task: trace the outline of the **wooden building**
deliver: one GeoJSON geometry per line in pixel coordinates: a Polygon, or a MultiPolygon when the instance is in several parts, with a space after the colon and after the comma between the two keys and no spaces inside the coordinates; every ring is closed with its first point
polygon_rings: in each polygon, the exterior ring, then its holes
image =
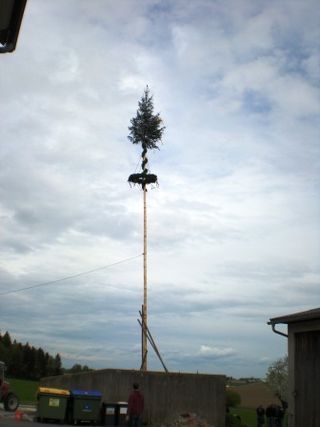
{"type": "Polygon", "coordinates": [[[289,427],[320,427],[320,308],[270,319],[269,324],[271,325],[274,332],[288,337],[289,382],[288,402],[289,406],[288,411],[289,427]],[[287,325],[287,335],[276,327],[281,324],[287,325]]]}

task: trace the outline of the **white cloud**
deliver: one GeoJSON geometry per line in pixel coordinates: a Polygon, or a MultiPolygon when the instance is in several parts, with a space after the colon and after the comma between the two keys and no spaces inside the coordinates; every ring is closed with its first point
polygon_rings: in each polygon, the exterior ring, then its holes
{"type": "Polygon", "coordinates": [[[204,356],[209,357],[224,357],[235,354],[235,350],[231,348],[222,348],[212,347],[204,345],[201,345],[199,353],[204,356]]]}
{"type": "MultiPolygon", "coordinates": [[[[285,352],[285,344],[274,336],[266,324],[267,318],[312,307],[319,296],[319,151],[318,31],[316,3],[231,1],[227,4],[203,0],[198,2],[154,1],[88,2],[71,0],[61,8],[58,4],[29,0],[16,52],[1,56],[1,145],[0,198],[2,271],[0,293],[68,276],[142,253],[142,192],[129,186],[126,178],[140,166],[140,148],[127,142],[128,127],[146,83],[154,95],[155,112],[160,111],[167,127],[162,149],[149,155],[150,170],[158,175],[160,188],[148,192],[149,270],[149,316],[151,329],[171,370],[219,372],[241,376],[251,368],[251,375],[263,375],[268,362],[285,352]]],[[[1,297],[2,329],[6,328],[18,339],[41,345],[47,339],[53,351],[60,351],[68,364],[80,360],[100,366],[139,367],[140,332],[136,319],[142,300],[142,259],[138,259],[71,281],[1,297]],[[15,306],[5,303],[14,295],[15,306]],[[29,331],[23,327],[28,318],[29,331]]],[[[159,366],[151,354],[151,366],[159,366]]]]}

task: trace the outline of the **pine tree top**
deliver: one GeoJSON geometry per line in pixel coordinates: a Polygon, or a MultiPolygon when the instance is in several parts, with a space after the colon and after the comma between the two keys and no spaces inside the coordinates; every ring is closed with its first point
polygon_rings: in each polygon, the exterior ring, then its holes
{"type": "Polygon", "coordinates": [[[153,98],[150,94],[149,88],[147,86],[141,99],[138,104],[139,108],[138,108],[136,116],[130,120],[131,126],[128,128],[130,132],[128,139],[134,144],[140,144],[147,149],[159,149],[158,144],[161,140],[165,127],[161,126],[162,120],[159,113],[155,114],[153,112],[154,108],[153,103],[153,98]]]}

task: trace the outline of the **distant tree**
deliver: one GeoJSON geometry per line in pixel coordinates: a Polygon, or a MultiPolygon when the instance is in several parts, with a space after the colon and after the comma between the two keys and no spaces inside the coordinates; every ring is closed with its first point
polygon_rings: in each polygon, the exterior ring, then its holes
{"type": "Polygon", "coordinates": [[[55,374],[55,361],[53,357],[48,353],[46,351],[45,355],[46,367],[46,372],[45,376],[54,376],[55,374]]]}
{"type": "Polygon", "coordinates": [[[36,355],[35,357],[35,348],[30,346],[28,342],[22,347],[22,373],[24,378],[29,379],[34,379],[35,374],[34,370],[35,362],[36,355]]]}
{"type": "MultiPolygon", "coordinates": [[[[12,342],[9,332],[6,332],[3,336],[0,332],[0,360],[6,363],[7,369],[7,375],[14,378],[38,380],[43,377],[50,376],[59,375],[65,371],[62,366],[61,356],[58,354],[54,357],[47,352],[45,353],[42,348],[36,348],[28,343],[22,344],[15,340],[12,342]]],[[[92,370],[87,366],[75,365],[76,366],[75,370],[79,372],[92,370]]]]}
{"type": "Polygon", "coordinates": [[[75,373],[82,372],[82,368],[81,364],[74,364],[69,371],[71,373],[75,373]]]}
{"type": "Polygon", "coordinates": [[[282,401],[287,402],[288,398],[288,356],[279,359],[273,362],[269,367],[267,372],[265,381],[267,385],[271,388],[276,396],[282,401]]]}
{"type": "Polygon", "coordinates": [[[87,365],[83,365],[83,366],[80,364],[74,364],[71,368],[67,369],[63,369],[63,372],[66,373],[70,373],[74,374],[75,373],[88,372],[93,370],[93,369],[88,367],[87,365]]]}
{"type": "Polygon", "coordinates": [[[31,346],[30,361],[30,378],[34,380],[38,378],[38,375],[36,371],[36,365],[37,353],[37,349],[33,346],[31,346]]]}
{"type": "Polygon", "coordinates": [[[62,367],[61,358],[59,354],[56,354],[55,358],[54,359],[54,375],[61,375],[62,371],[62,367]]]}
{"type": "Polygon", "coordinates": [[[2,343],[6,348],[10,348],[12,344],[12,341],[9,333],[7,331],[3,336],[1,340],[2,343]]]}
{"type": "Polygon", "coordinates": [[[44,377],[46,374],[46,359],[45,354],[42,348],[40,348],[37,350],[36,361],[36,369],[38,374],[38,378],[44,377]]]}
{"type": "Polygon", "coordinates": [[[8,364],[8,369],[7,374],[13,377],[17,378],[21,377],[23,361],[22,345],[14,340],[10,353],[10,360],[8,364]]]}

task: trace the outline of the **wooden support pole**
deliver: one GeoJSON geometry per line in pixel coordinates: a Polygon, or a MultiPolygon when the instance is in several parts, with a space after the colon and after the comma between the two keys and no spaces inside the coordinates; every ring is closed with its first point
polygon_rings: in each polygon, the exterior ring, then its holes
{"type": "MultiPolygon", "coordinates": [[[[165,371],[166,372],[168,373],[169,372],[162,358],[155,342],[148,327],[144,327],[143,320],[143,316],[142,312],[139,312],[142,319],[142,321],[141,322],[138,318],[138,323],[140,324],[141,328],[141,330],[145,329],[147,333],[147,338],[149,342],[154,350],[160,361],[165,371]]],[[[142,370],[142,367],[141,368],[142,370]]]]}

